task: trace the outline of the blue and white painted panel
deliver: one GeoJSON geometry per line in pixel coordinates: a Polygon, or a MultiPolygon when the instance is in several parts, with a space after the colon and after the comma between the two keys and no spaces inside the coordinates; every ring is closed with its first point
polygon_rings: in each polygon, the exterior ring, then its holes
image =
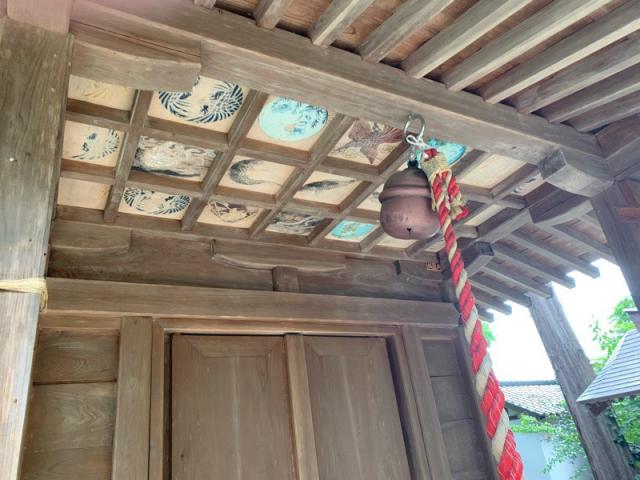
{"type": "Polygon", "coordinates": [[[63,148],[63,158],[75,161],[83,162],[112,167],[116,165],[124,136],[123,132],[104,128],[67,121],[65,125],[63,148]]]}
{"type": "Polygon", "coordinates": [[[245,190],[269,194],[276,194],[289,177],[293,171],[294,167],[248,157],[237,156],[234,160],[222,179],[219,185],[245,190]]]}

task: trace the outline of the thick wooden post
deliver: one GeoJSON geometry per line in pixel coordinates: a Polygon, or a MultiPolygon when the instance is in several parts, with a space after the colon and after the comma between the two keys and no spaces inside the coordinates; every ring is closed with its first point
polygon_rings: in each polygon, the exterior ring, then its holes
{"type": "Polygon", "coordinates": [[[593,379],[595,375],[590,363],[583,351],[566,317],[562,307],[555,293],[548,299],[533,295],[530,311],[555,372],[570,411],[580,436],[581,442],[589,460],[594,477],[598,480],[632,480],[634,475],[628,463],[629,459],[628,452],[614,442],[614,438],[609,421],[605,416],[594,416],[585,405],[579,404],[575,401],[593,379]]]}
{"type": "MultiPolygon", "coordinates": [[[[59,168],[62,124],[72,42],[71,35],[47,31],[5,17],[0,19],[0,141],[0,279],[20,279],[44,276],[47,247],[52,209],[59,168]]],[[[9,480],[18,478],[20,455],[31,377],[32,360],[37,328],[40,299],[38,294],[0,292],[0,477],[9,480]]]]}
{"type": "Polygon", "coordinates": [[[626,183],[627,188],[618,181],[616,184],[592,199],[592,204],[608,243],[613,253],[617,263],[621,269],[636,305],[640,307],[640,220],[627,219],[623,220],[620,215],[621,211],[634,209],[628,206],[640,201],[640,188],[629,182],[626,183]],[[634,196],[638,199],[630,198],[634,196]]]}

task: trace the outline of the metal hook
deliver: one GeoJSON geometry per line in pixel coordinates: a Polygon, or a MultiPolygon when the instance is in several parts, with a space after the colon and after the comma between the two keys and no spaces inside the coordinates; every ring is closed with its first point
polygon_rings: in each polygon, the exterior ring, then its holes
{"type": "Polygon", "coordinates": [[[426,130],[426,122],[424,118],[420,115],[416,113],[411,113],[407,116],[407,120],[403,130],[403,137],[406,142],[410,133],[409,131],[414,121],[417,120],[420,122],[420,129],[417,138],[422,139],[424,134],[426,130]]]}

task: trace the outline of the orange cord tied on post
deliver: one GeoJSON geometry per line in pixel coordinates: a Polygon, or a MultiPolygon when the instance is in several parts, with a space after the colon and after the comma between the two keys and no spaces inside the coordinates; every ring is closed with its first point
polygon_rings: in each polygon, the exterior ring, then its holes
{"type": "Polygon", "coordinates": [[[480,399],[480,407],[486,421],[485,431],[491,442],[492,453],[497,463],[500,480],[520,480],[524,478],[522,459],[516,449],[514,434],[509,428],[509,418],[504,408],[505,398],[493,371],[490,357],[487,351],[487,342],[484,336],[471,286],[458,245],[457,238],[453,229],[453,222],[468,216],[468,210],[465,206],[459,188],[445,157],[435,149],[426,148],[423,153],[421,166],[428,178],[431,187],[433,208],[437,212],[445,243],[445,248],[448,258],[465,334],[469,347],[476,391],[480,399]]]}

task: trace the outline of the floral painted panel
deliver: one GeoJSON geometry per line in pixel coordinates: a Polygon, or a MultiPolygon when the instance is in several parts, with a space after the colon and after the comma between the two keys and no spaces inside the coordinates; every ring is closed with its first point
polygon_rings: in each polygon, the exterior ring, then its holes
{"type": "Polygon", "coordinates": [[[171,92],[165,91],[155,92],[149,110],[149,116],[221,132],[227,132],[246,97],[246,89],[234,84],[205,77],[199,77],[191,92],[171,92]]]}
{"type": "Polygon", "coordinates": [[[68,97],[74,99],[92,103],[112,108],[129,111],[131,109],[135,95],[135,89],[127,87],[106,83],[71,75],[69,80],[68,97]]]}
{"type": "Polygon", "coordinates": [[[190,196],[182,194],[172,194],[143,189],[132,187],[126,187],[119,209],[122,213],[129,213],[139,215],[145,215],[170,219],[181,219],[190,203],[190,196]]]}
{"type": "Polygon", "coordinates": [[[332,239],[353,242],[358,242],[365,238],[369,233],[375,229],[375,225],[346,220],[342,220],[331,232],[327,238],[332,239]]]}
{"type": "Polygon", "coordinates": [[[91,209],[104,210],[110,190],[110,186],[108,185],[62,177],[59,182],[57,203],[61,205],[71,206],[91,209]]]}
{"type": "Polygon", "coordinates": [[[222,179],[219,185],[223,186],[247,190],[269,194],[276,194],[289,177],[293,171],[294,167],[289,166],[252,158],[239,156],[234,160],[222,179]]]}
{"type": "Polygon", "coordinates": [[[371,211],[380,211],[381,205],[379,200],[379,196],[383,188],[382,184],[378,189],[377,189],[358,206],[359,210],[360,209],[371,211]]]}
{"type": "Polygon", "coordinates": [[[276,215],[272,223],[267,229],[269,231],[297,235],[301,235],[305,236],[312,232],[317,225],[322,221],[322,218],[306,214],[304,214],[288,211],[282,211],[276,215]]]}
{"type": "Polygon", "coordinates": [[[105,166],[115,166],[119,156],[124,134],[119,131],[67,121],[65,125],[63,148],[63,158],[105,166]]]}
{"type": "Polygon", "coordinates": [[[281,97],[270,97],[263,108],[257,120],[248,133],[248,138],[289,147],[301,150],[308,151],[330,120],[330,114],[325,108],[281,97]]]}
{"type": "Polygon", "coordinates": [[[227,202],[217,201],[211,201],[205,208],[198,221],[204,223],[239,228],[249,228],[254,222],[261,211],[259,208],[227,202]]]}
{"type": "Polygon", "coordinates": [[[216,157],[217,151],[190,146],[170,141],[162,141],[142,136],[136,151],[133,166],[135,170],[181,178],[194,181],[201,181],[216,157]]]}
{"type": "Polygon", "coordinates": [[[341,203],[357,186],[359,182],[354,179],[322,172],[314,172],[303,186],[296,194],[294,198],[322,203],[337,205],[341,203]]]}
{"type": "Polygon", "coordinates": [[[362,120],[357,120],[350,129],[337,144],[335,148],[331,151],[330,156],[365,164],[376,165],[380,164],[402,140],[403,136],[402,130],[396,128],[385,126],[375,122],[370,122],[362,120]]]}

